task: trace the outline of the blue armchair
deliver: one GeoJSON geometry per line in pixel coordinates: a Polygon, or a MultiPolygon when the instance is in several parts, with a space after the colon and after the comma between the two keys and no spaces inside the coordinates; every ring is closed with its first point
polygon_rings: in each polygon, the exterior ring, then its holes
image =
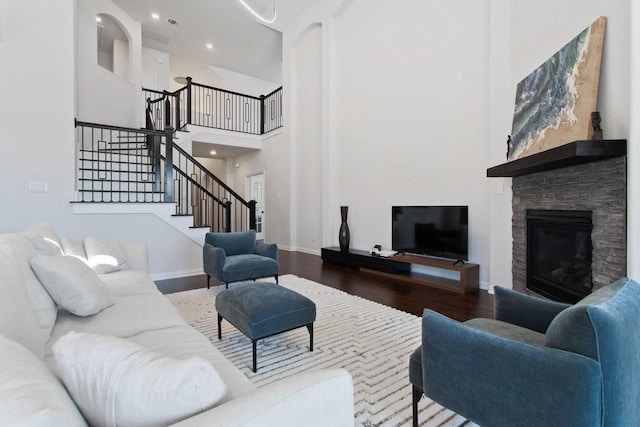
{"type": "Polygon", "coordinates": [[[462,324],[429,310],[424,310],[422,325],[422,345],[410,357],[409,374],[413,389],[413,426],[417,425],[417,403],[423,394],[472,421],[484,426],[617,426],[640,425],[640,284],[625,277],[594,292],[573,306],[539,299],[501,288],[495,288],[495,319],[473,319],[462,324]]]}
{"type": "Polygon", "coordinates": [[[254,280],[258,278],[272,276],[278,281],[279,266],[278,261],[278,250],[276,244],[268,244],[256,239],[255,229],[244,232],[236,232],[222,233],[212,232],[206,234],[203,250],[203,261],[204,271],[207,276],[207,288],[210,288],[210,280],[212,276],[225,284],[228,289],[228,283],[245,280],[254,280]]]}

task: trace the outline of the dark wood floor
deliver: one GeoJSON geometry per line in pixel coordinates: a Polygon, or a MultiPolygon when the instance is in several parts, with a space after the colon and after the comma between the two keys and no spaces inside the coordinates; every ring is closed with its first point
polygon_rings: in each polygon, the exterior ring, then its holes
{"type": "MultiPolygon", "coordinates": [[[[355,269],[329,264],[324,264],[319,256],[298,252],[279,251],[280,275],[292,274],[342,290],[348,293],[374,301],[417,315],[421,316],[424,308],[431,309],[457,320],[463,321],[476,317],[493,318],[493,296],[482,290],[475,293],[464,295],[423,286],[392,281],[363,273],[355,269]]],[[[199,288],[206,287],[206,275],[185,278],[156,281],[158,287],[164,294],[199,288]]]]}

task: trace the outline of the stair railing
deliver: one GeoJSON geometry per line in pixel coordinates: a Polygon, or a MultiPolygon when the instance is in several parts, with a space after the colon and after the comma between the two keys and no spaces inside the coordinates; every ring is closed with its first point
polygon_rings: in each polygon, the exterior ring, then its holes
{"type": "MultiPolygon", "coordinates": [[[[208,227],[213,231],[247,230],[256,228],[256,201],[247,201],[196,160],[183,149],[173,143],[173,139],[165,138],[161,143],[165,158],[171,156],[171,162],[175,171],[173,187],[174,199],[176,203],[176,215],[193,215],[193,227],[208,227]]],[[[153,104],[149,101],[146,112],[148,126],[153,126],[153,104]]]]}
{"type": "Polygon", "coordinates": [[[186,77],[186,86],[174,92],[158,91],[143,88],[143,96],[154,105],[152,111],[154,124],[158,130],[168,125],[181,130],[188,124],[250,134],[261,135],[283,126],[282,111],[282,86],[269,94],[257,97],[217,88],[193,82],[191,77],[186,77]],[[155,105],[163,100],[165,105],[155,105]]]}
{"type": "MultiPolygon", "coordinates": [[[[193,227],[208,227],[213,231],[240,231],[256,228],[256,201],[246,201],[173,142],[174,129],[167,126],[163,132],[153,129],[137,129],[76,121],[77,167],[76,202],[108,202],[113,203],[176,202],[176,215],[193,215],[193,227]]],[[[153,128],[153,119],[149,104],[147,110],[147,123],[153,128]]]]}

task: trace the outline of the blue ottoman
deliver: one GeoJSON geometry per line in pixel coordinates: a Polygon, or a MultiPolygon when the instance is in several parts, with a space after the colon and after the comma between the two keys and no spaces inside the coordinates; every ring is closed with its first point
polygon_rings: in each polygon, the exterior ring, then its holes
{"type": "Polygon", "coordinates": [[[306,326],[310,335],[310,351],[313,351],[313,326],[316,316],[316,306],[310,299],[291,290],[274,283],[252,281],[239,283],[228,289],[224,290],[217,295],[215,305],[218,315],[218,338],[222,340],[221,323],[224,318],[252,341],[253,347],[253,372],[257,372],[256,349],[257,340],[301,327],[306,326]]]}

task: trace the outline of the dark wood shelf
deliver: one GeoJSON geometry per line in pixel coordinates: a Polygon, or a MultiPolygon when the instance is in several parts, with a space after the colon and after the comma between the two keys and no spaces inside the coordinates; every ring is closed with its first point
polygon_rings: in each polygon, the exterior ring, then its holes
{"type": "Polygon", "coordinates": [[[487,169],[487,177],[515,177],[540,172],[617,157],[627,155],[627,139],[616,139],[614,140],[584,140],[576,141],[551,149],[502,164],[487,169]]]}
{"type": "Polygon", "coordinates": [[[454,264],[454,260],[400,254],[386,258],[369,254],[370,252],[352,249],[346,252],[342,252],[336,247],[321,248],[323,262],[334,263],[360,269],[364,273],[412,284],[428,286],[463,294],[475,292],[479,289],[479,265],[466,262],[461,264],[454,264]],[[444,270],[457,271],[459,275],[458,279],[452,279],[435,275],[412,272],[411,264],[423,265],[444,270]]]}

